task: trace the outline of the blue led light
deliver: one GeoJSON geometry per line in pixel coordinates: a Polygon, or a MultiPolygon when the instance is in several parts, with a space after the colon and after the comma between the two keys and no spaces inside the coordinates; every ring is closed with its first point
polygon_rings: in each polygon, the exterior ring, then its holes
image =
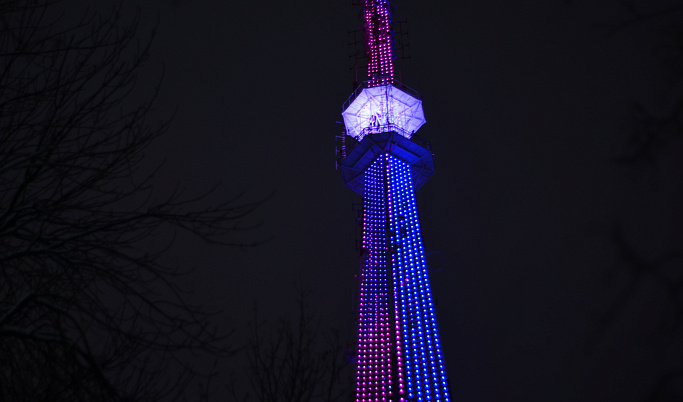
{"type": "Polygon", "coordinates": [[[429,285],[411,174],[409,165],[393,156],[384,153],[366,170],[365,179],[362,247],[367,252],[361,272],[361,284],[359,334],[358,372],[356,400],[360,402],[387,401],[397,389],[402,401],[405,394],[409,400],[442,401],[449,400],[432,299],[429,285]]]}

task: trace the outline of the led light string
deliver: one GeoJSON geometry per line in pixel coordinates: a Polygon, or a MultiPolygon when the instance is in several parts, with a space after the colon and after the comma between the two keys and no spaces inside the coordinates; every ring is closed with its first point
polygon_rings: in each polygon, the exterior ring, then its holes
{"type": "Polygon", "coordinates": [[[389,309],[387,293],[389,288],[386,277],[387,267],[387,256],[385,235],[386,209],[384,205],[385,190],[382,172],[382,163],[378,160],[367,169],[365,177],[363,233],[363,247],[366,257],[361,274],[361,284],[358,355],[356,401],[378,402],[387,400],[387,392],[391,385],[386,379],[391,377],[390,330],[389,309]]]}

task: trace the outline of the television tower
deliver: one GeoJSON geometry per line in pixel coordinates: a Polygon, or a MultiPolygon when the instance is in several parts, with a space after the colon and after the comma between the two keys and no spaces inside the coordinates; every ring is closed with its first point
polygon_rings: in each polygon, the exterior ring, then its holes
{"type": "Polygon", "coordinates": [[[358,87],[344,105],[342,114],[346,130],[339,153],[341,175],[345,184],[363,197],[362,239],[357,353],[356,402],[405,402],[450,401],[449,393],[431,293],[414,192],[434,173],[431,146],[414,135],[425,122],[421,99],[417,92],[395,80],[390,6],[388,0],[362,0],[365,50],[368,60],[368,80],[358,87]]]}

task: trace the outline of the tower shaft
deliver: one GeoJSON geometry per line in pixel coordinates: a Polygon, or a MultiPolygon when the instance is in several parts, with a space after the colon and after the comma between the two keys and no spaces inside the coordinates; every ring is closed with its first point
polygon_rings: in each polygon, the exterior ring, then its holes
{"type": "Polygon", "coordinates": [[[359,313],[356,401],[449,401],[447,384],[427,272],[410,165],[387,153],[382,155],[366,170],[364,187],[363,252],[359,313]]]}

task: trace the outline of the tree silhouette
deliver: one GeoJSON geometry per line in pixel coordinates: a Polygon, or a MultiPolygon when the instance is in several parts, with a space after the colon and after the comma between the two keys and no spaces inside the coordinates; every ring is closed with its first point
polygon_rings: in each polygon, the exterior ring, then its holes
{"type": "MultiPolygon", "coordinates": [[[[659,102],[637,99],[631,104],[632,120],[629,124],[629,132],[623,148],[612,160],[632,172],[652,171],[651,196],[668,200],[667,205],[680,205],[680,182],[678,190],[665,193],[661,184],[676,180],[676,175],[665,169],[680,168],[680,163],[672,164],[672,151],[680,150],[683,131],[683,5],[665,1],[621,0],[615,10],[616,19],[609,27],[610,36],[636,32],[652,44],[651,56],[655,56],[660,70],[649,73],[659,75],[662,85],[656,89],[659,102]]],[[[621,284],[615,284],[616,294],[608,308],[600,318],[597,339],[624,317],[634,317],[634,305],[641,306],[647,302],[643,294],[655,288],[661,295],[661,303],[650,313],[658,323],[649,329],[651,342],[661,351],[660,364],[644,397],[646,402],[680,401],[683,397],[683,355],[681,347],[683,332],[683,249],[680,245],[680,232],[662,228],[656,233],[647,233],[647,229],[626,223],[630,217],[624,216],[608,230],[617,257],[611,275],[621,277],[621,284]],[[648,238],[656,238],[661,244],[655,244],[648,238]]],[[[669,213],[671,220],[675,219],[673,212],[668,210],[648,211],[637,211],[655,217],[669,213]]],[[[644,195],[640,194],[633,198],[643,199],[644,195]]]]}
{"type": "Polygon", "coordinates": [[[241,384],[234,382],[230,385],[230,393],[233,401],[284,402],[335,402],[345,400],[349,397],[350,384],[347,380],[348,374],[346,368],[350,365],[345,362],[345,352],[339,332],[334,330],[322,331],[318,326],[311,307],[307,302],[306,294],[301,291],[298,301],[298,310],[295,318],[285,317],[280,319],[277,325],[265,328],[259,317],[256,309],[247,344],[243,351],[246,355],[248,363],[245,372],[248,381],[241,384]]]}
{"type": "Polygon", "coordinates": [[[160,258],[170,241],[152,249],[150,239],[179,230],[189,232],[210,243],[243,247],[240,221],[258,205],[235,199],[207,207],[205,196],[184,200],[177,192],[161,197],[152,190],[154,173],[142,175],[140,164],[150,143],[164,133],[167,124],[150,125],[149,116],[156,94],[137,104],[131,99],[136,87],[136,73],[148,57],[150,41],[139,37],[137,16],[126,22],[119,7],[106,14],[85,12],[77,18],[59,9],[59,2],[48,0],[1,0],[0,13],[0,401],[148,401],[185,399],[187,387],[204,374],[188,363],[197,351],[217,357],[231,354],[224,335],[210,325],[211,315],[188,303],[176,279],[185,272],[162,264],[160,258]]]}
{"type": "Polygon", "coordinates": [[[658,103],[635,101],[631,107],[632,122],[626,150],[619,156],[615,158],[616,162],[634,168],[656,167],[661,153],[671,142],[681,138],[683,119],[683,30],[681,23],[683,19],[683,5],[664,1],[652,2],[633,0],[620,0],[620,17],[610,26],[610,34],[617,35],[628,30],[641,30],[655,39],[658,43],[652,51],[658,59],[661,70],[656,73],[662,76],[663,83],[660,95],[662,101],[658,103]]]}

